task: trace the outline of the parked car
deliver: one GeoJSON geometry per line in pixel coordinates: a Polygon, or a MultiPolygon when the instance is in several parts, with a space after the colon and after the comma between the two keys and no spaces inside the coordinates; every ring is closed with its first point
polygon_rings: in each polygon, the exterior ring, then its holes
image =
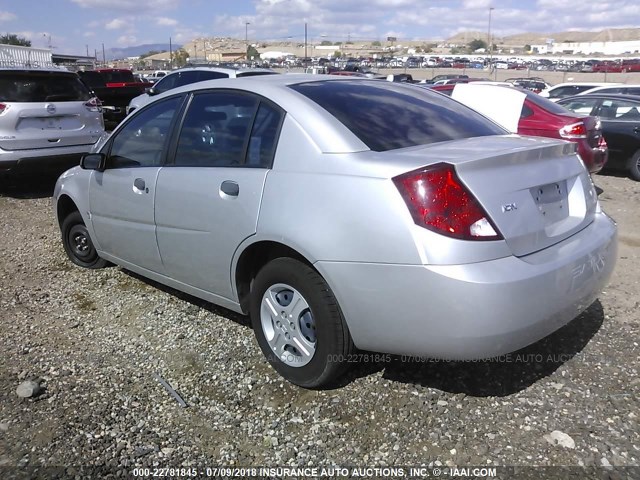
{"type": "Polygon", "coordinates": [[[539,93],[552,87],[548,84],[543,79],[535,77],[530,78],[510,78],[505,80],[505,82],[510,83],[514,86],[533,91],[535,93],[539,93]]]}
{"type": "Polygon", "coordinates": [[[434,84],[438,82],[443,80],[456,79],[460,78],[461,79],[468,79],[469,77],[468,75],[448,74],[445,74],[441,75],[437,75],[431,78],[426,80],[425,83],[430,84],[434,84]]]}
{"type": "Polygon", "coordinates": [[[193,67],[189,68],[182,68],[162,77],[155,85],[142,94],[132,99],[129,103],[127,109],[127,113],[130,113],[149,102],[152,97],[178,87],[201,81],[207,80],[227,78],[239,78],[244,77],[276,74],[277,72],[269,69],[255,68],[240,69],[216,67],[193,67]]]}
{"type": "Polygon", "coordinates": [[[82,154],[88,152],[104,133],[104,126],[100,102],[81,81],[77,74],[62,69],[16,68],[0,68],[0,174],[10,174],[14,175],[53,172],[60,173],[73,165],[78,165],[82,154]]]}
{"type": "Polygon", "coordinates": [[[515,136],[458,102],[416,85],[365,79],[300,74],[201,82],[167,91],[128,117],[99,149],[58,179],[53,196],[65,251],[75,264],[94,269],[111,261],[141,275],[249,316],[259,345],[272,366],[285,378],[303,387],[319,387],[333,381],[348,366],[355,348],[371,351],[455,359],[485,358],[519,349],[559,329],[592,303],[609,279],[617,257],[616,224],[600,210],[595,189],[577,154],[562,141],[515,136]]]}
{"type": "Polygon", "coordinates": [[[578,93],[578,95],[584,95],[597,93],[598,94],[615,94],[636,95],[640,95],[640,85],[636,84],[632,85],[628,84],[620,84],[616,85],[609,85],[592,88],[588,90],[578,93]]]}
{"type": "Polygon", "coordinates": [[[629,72],[640,72],[640,59],[635,58],[637,59],[628,59],[622,60],[621,64],[622,66],[622,72],[626,73],[629,72]]]}
{"type": "Polygon", "coordinates": [[[432,88],[446,94],[483,114],[500,124],[511,132],[526,135],[563,139],[576,143],[578,152],[590,173],[598,173],[607,162],[607,146],[601,130],[600,121],[595,117],[578,115],[530,91],[497,85],[474,82],[466,84],[446,85],[432,88]]]}
{"type": "Polygon", "coordinates": [[[577,113],[588,115],[597,115],[601,119],[603,134],[609,148],[610,159],[609,163],[611,166],[625,168],[633,179],[640,181],[640,96],[605,94],[601,92],[588,95],[581,95],[567,98],[557,102],[562,106],[577,113]]]}
{"type": "Polygon", "coordinates": [[[622,66],[619,62],[606,60],[608,61],[602,61],[592,64],[592,73],[621,73],[623,70],[622,66]]]}
{"type": "Polygon", "coordinates": [[[569,82],[567,83],[561,83],[540,92],[540,96],[547,98],[552,101],[556,101],[562,98],[575,95],[585,91],[596,87],[605,86],[620,85],[615,83],[593,82],[569,82]]]}
{"type": "Polygon", "coordinates": [[[123,119],[126,115],[126,109],[132,99],[138,96],[153,85],[148,82],[139,82],[135,77],[132,71],[127,69],[98,69],[89,71],[82,71],[78,73],[83,82],[90,88],[101,101],[103,111],[104,119],[108,126],[113,127],[123,119]]]}

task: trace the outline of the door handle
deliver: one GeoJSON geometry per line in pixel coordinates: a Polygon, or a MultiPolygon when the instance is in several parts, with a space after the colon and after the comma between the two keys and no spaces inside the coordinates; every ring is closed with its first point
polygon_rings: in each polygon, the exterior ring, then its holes
{"type": "Polygon", "coordinates": [[[636,133],[640,133],[640,126],[636,126],[633,131],[636,133]]]}
{"type": "Polygon", "coordinates": [[[239,194],[239,184],[233,181],[227,180],[223,181],[221,185],[220,190],[227,195],[232,196],[238,196],[239,194]]]}
{"type": "Polygon", "coordinates": [[[140,191],[147,193],[149,192],[149,190],[146,186],[144,179],[140,178],[136,178],[134,181],[134,188],[140,191]]]}

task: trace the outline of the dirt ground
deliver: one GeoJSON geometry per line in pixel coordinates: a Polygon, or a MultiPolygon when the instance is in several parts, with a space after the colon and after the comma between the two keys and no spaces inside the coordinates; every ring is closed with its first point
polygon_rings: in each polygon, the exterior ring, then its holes
{"type": "MultiPolygon", "coordinates": [[[[621,175],[603,174],[595,176],[603,208],[619,223],[619,262],[608,287],[585,313],[559,331],[518,353],[527,361],[410,363],[396,359],[383,363],[365,363],[356,367],[335,390],[307,391],[283,382],[264,361],[245,318],[150,282],[117,267],[90,272],[71,265],[63,251],[51,204],[52,179],[0,188],[0,478],[33,478],[38,467],[42,478],[73,478],[72,466],[94,468],[94,478],[109,474],[130,478],[134,468],[280,465],[299,466],[426,465],[450,468],[456,465],[499,466],[570,466],[573,478],[640,478],[640,363],[638,341],[640,318],[640,184],[621,175]],[[38,379],[44,389],[39,396],[24,399],[16,396],[16,388],[27,379],[38,379]],[[159,374],[183,397],[189,407],[182,409],[158,382],[159,374]]],[[[530,478],[547,478],[535,469],[530,478]]]]}

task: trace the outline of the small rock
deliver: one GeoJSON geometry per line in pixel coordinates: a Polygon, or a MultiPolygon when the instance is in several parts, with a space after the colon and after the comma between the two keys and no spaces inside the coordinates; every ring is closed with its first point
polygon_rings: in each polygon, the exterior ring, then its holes
{"type": "Polygon", "coordinates": [[[2,422],[4,423],[0,423],[0,432],[7,432],[9,428],[9,425],[10,424],[2,422]]]}
{"type": "Polygon", "coordinates": [[[27,380],[22,383],[17,387],[16,392],[17,395],[22,398],[29,398],[37,396],[42,390],[39,381],[31,380],[27,380]]]}
{"type": "Polygon", "coordinates": [[[437,405],[442,406],[447,406],[448,404],[448,402],[443,400],[438,400],[437,403],[437,405]]]}
{"type": "Polygon", "coordinates": [[[575,449],[575,441],[567,434],[560,431],[556,430],[546,435],[545,434],[543,438],[549,443],[553,445],[559,445],[571,449],[575,449]]]}

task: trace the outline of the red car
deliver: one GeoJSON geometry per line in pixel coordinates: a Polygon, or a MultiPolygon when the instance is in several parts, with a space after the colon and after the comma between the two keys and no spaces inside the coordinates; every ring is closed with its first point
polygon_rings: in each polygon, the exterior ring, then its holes
{"type": "Polygon", "coordinates": [[[622,73],[623,69],[622,65],[618,62],[612,61],[602,61],[593,64],[592,72],[597,73],[622,73]]]}
{"type": "Polygon", "coordinates": [[[530,91],[499,85],[479,84],[475,83],[433,86],[432,89],[448,95],[497,122],[512,132],[522,135],[528,135],[562,139],[577,143],[578,152],[590,173],[596,173],[602,169],[608,158],[608,149],[602,133],[601,121],[598,117],[577,114],[530,91]]]}

